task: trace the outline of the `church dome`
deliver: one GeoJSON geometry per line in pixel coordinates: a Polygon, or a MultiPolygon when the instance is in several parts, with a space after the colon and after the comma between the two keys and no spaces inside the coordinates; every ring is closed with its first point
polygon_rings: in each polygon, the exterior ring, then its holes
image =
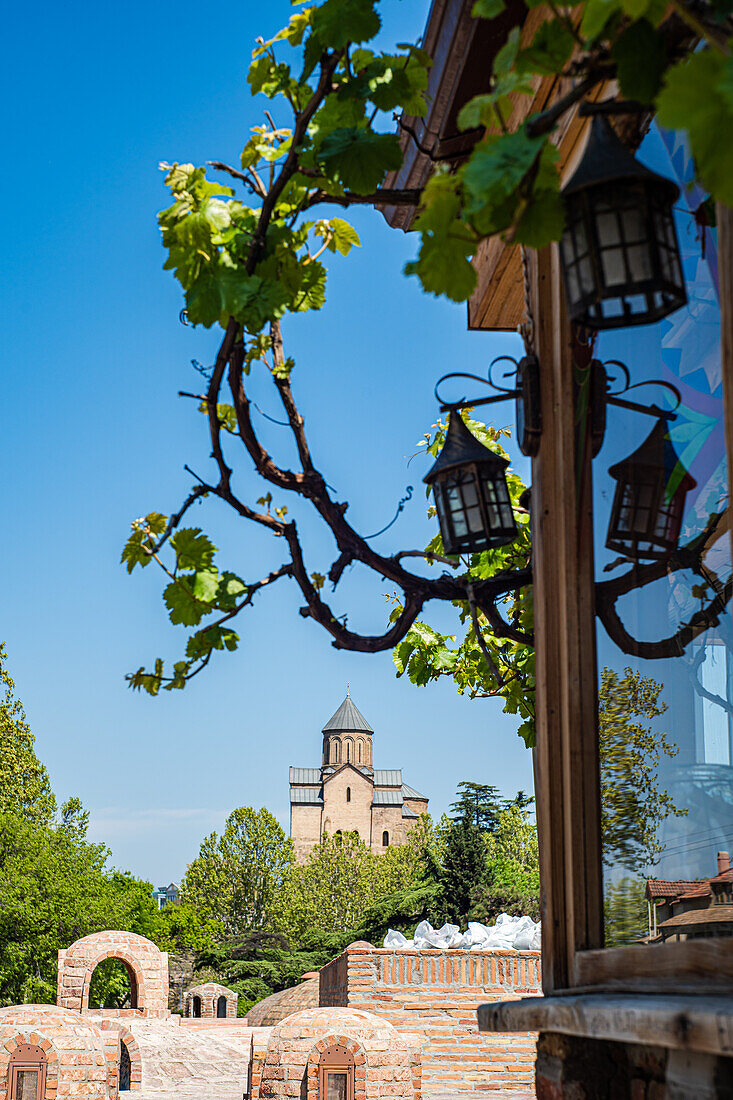
{"type": "Polygon", "coordinates": [[[322,730],[323,733],[340,732],[363,732],[372,734],[373,730],[355,705],[347,691],[346,697],[337,710],[322,730]]]}

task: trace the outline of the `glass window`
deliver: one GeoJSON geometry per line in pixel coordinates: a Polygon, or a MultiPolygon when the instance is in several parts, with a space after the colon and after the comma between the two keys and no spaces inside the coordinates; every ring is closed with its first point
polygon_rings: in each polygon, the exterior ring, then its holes
{"type": "MultiPolygon", "coordinates": [[[[710,911],[733,885],[727,853],[733,851],[732,679],[733,629],[730,601],[733,588],[728,511],[727,465],[724,440],[716,243],[714,231],[698,229],[693,213],[706,197],[696,185],[688,189],[693,164],[681,137],[652,127],[640,150],[640,159],[682,186],[676,213],[689,304],[658,324],[601,333],[594,354],[603,361],[619,359],[628,366],[632,383],[661,379],[677,387],[683,399],[668,432],[678,463],[663,473],[663,493],[637,481],[635,496],[625,490],[619,501],[617,532],[641,530],[666,538],[683,509],[678,554],[673,551],[656,561],[634,560],[633,540],[608,537],[615,487],[608,469],[634,453],[655,423],[649,416],[609,405],[605,442],[594,464],[594,511],[598,620],[599,713],[606,945],[613,946],[731,934],[731,922],[711,918],[710,911]],[[696,482],[694,489],[674,495],[686,470],[696,482]]],[[[675,401],[663,388],[637,388],[632,399],[673,412],[675,401]]]]}
{"type": "Polygon", "coordinates": [[[326,1100],[346,1100],[347,1092],[347,1076],[346,1072],[332,1071],[328,1071],[327,1076],[326,1100]]]}

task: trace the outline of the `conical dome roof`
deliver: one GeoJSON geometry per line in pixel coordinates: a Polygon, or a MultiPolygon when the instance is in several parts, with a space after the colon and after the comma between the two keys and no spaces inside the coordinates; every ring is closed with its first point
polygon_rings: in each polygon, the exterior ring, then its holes
{"type": "Polygon", "coordinates": [[[372,729],[353,702],[347,690],[347,695],[337,710],[322,730],[322,733],[355,731],[373,733],[372,729]]]}

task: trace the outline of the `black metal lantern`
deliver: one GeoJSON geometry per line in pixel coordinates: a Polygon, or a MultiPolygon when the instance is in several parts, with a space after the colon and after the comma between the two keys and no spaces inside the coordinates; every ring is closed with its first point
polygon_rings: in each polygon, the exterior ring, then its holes
{"type": "Polygon", "coordinates": [[[433,466],[423,480],[432,487],[445,553],[450,555],[466,552],[477,552],[507,544],[517,536],[517,530],[509,496],[505,472],[509,462],[480,443],[467,428],[458,409],[452,409],[449,415],[448,429],[443,447],[433,466]]]}
{"type": "Polygon", "coordinates": [[[635,561],[664,560],[677,548],[683,517],[685,497],[696,485],[696,481],[681,463],[670,439],[667,419],[660,417],[648,437],[634,453],[608,470],[617,483],[605,547],[635,561]]]}
{"type": "Polygon", "coordinates": [[[609,329],[655,322],[684,305],[687,300],[672,209],[680,191],[675,183],[643,166],[626,148],[602,114],[594,114],[587,146],[577,169],[562,191],[567,219],[560,249],[570,319],[591,329],[609,329]]]}

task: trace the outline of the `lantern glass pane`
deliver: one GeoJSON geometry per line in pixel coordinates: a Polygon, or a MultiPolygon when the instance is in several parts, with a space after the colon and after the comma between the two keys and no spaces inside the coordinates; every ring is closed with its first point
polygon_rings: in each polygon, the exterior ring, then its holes
{"type": "Polygon", "coordinates": [[[601,254],[604,283],[608,286],[615,286],[623,284],[627,281],[627,273],[623,248],[611,248],[604,250],[601,254]]]}
{"type": "MultiPolygon", "coordinates": [[[[679,303],[679,273],[675,250],[675,223],[691,304],[640,328],[621,327],[599,333],[593,353],[600,361],[619,360],[627,365],[633,384],[663,379],[681,390],[682,404],[659,437],[655,461],[638,459],[658,423],[654,417],[610,405],[604,445],[593,464],[594,564],[598,614],[596,640],[598,674],[605,942],[610,948],[635,943],[637,952],[652,951],[651,944],[717,935],[733,951],[732,923],[718,922],[714,894],[718,851],[733,852],[733,599],[727,598],[733,584],[720,348],[718,262],[715,233],[707,230],[704,250],[692,216],[706,196],[688,173],[695,171],[682,135],[652,129],[638,153],[639,160],[681,186],[671,217],[652,191],[647,191],[651,276],[644,285],[615,287],[615,298],[634,315],[662,317],[669,304],[679,303]],[[710,882],[710,895],[673,902],[662,884],[674,882],[677,896],[685,893],[685,883],[710,882]],[[669,800],[647,819],[636,812],[650,794],[669,800]],[[688,922],[684,928],[674,924],[680,914],[688,922]]],[[[640,223],[624,213],[624,245],[631,268],[646,275],[645,239],[631,240],[640,223]]],[[[629,400],[674,412],[675,398],[652,386],[630,392],[629,400]]]]}

